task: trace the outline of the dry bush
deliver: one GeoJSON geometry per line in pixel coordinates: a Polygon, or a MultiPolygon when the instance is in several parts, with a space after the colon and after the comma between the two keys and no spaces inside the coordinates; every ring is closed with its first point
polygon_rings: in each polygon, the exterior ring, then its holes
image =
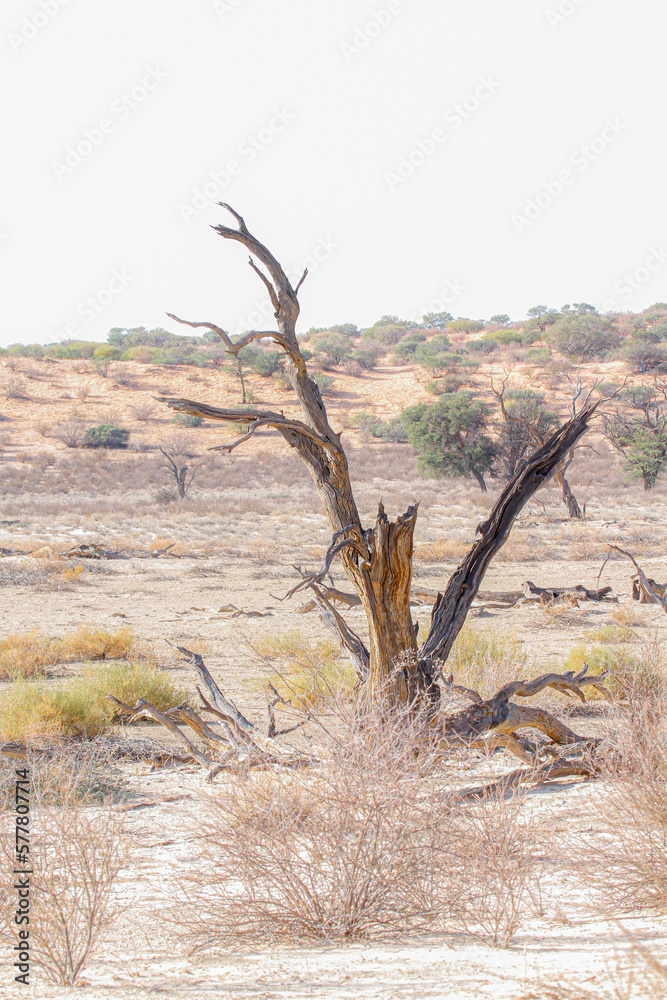
{"type": "Polygon", "coordinates": [[[9,399],[20,399],[25,397],[26,390],[25,381],[21,376],[13,375],[6,379],[4,387],[5,396],[9,399]]]}
{"type": "Polygon", "coordinates": [[[511,635],[502,635],[490,628],[479,628],[467,623],[461,631],[454,644],[446,665],[446,672],[453,674],[454,682],[477,691],[484,697],[489,697],[504,684],[517,679],[525,674],[528,666],[528,659],[521,640],[511,635]]]}
{"type": "Polygon", "coordinates": [[[265,680],[266,690],[270,683],[286,701],[305,707],[321,705],[332,698],[350,699],[357,679],[349,660],[341,658],[339,645],[330,640],[314,640],[298,629],[285,633],[266,633],[255,642],[254,649],[274,670],[265,680]]]}
{"type": "Polygon", "coordinates": [[[118,713],[118,707],[106,697],[110,693],[131,706],[141,696],[161,711],[165,711],[187,700],[187,691],[173,682],[168,672],[144,661],[136,661],[129,663],[114,663],[104,667],[88,667],[80,677],[58,684],[22,680],[16,681],[0,695],[0,738],[33,744],[36,740],[61,740],[67,738],[91,739],[110,730],[118,713]]]}
{"type": "Polygon", "coordinates": [[[149,420],[155,411],[155,405],[151,401],[144,399],[140,399],[137,403],[130,405],[130,412],[136,420],[141,422],[149,420]]]}
{"type": "Polygon", "coordinates": [[[52,429],[52,424],[48,421],[39,421],[35,426],[36,431],[40,436],[45,438],[49,437],[52,429]]]}
{"type": "Polygon", "coordinates": [[[622,605],[618,604],[608,613],[618,625],[629,627],[634,627],[646,625],[646,619],[635,605],[622,605]]]}
{"type": "Polygon", "coordinates": [[[96,626],[82,625],[72,632],[65,635],[58,643],[58,652],[62,661],[70,661],[108,659],[126,659],[131,655],[134,639],[133,630],[129,627],[122,627],[114,631],[107,630],[96,626]]]}
{"type": "Polygon", "coordinates": [[[630,911],[649,907],[662,913],[667,913],[667,680],[658,645],[648,646],[634,671],[628,671],[625,687],[626,698],[610,722],[606,740],[607,747],[605,776],[607,780],[606,793],[593,804],[593,829],[597,831],[595,838],[594,863],[586,874],[598,891],[607,911],[610,906],[615,910],[630,911]]]}
{"type": "Polygon", "coordinates": [[[465,556],[471,547],[469,543],[456,539],[445,538],[434,542],[420,544],[415,547],[415,562],[421,563],[457,562],[465,556]]]}
{"type": "MultiPolygon", "coordinates": [[[[32,963],[44,972],[48,980],[61,986],[74,986],[99,945],[101,937],[120,909],[112,906],[113,883],[126,861],[127,853],[119,816],[109,808],[86,810],[80,804],[70,803],[61,809],[41,809],[33,815],[34,828],[30,845],[32,909],[30,927],[30,950],[32,963]]],[[[16,941],[16,928],[12,921],[13,901],[11,882],[5,880],[3,888],[2,937],[13,947],[16,941]]],[[[11,839],[4,837],[1,849],[7,864],[13,867],[15,855],[11,839]]]]}
{"type": "Polygon", "coordinates": [[[424,721],[390,720],[380,712],[354,720],[323,748],[313,769],[232,775],[203,800],[196,831],[203,840],[202,854],[183,880],[176,919],[184,936],[195,947],[235,947],[239,937],[259,944],[278,940],[344,942],[377,937],[388,933],[421,930],[466,930],[497,946],[506,946],[519,924],[537,884],[538,868],[534,829],[520,821],[520,800],[497,797],[466,805],[444,790],[441,763],[435,750],[415,755],[415,738],[424,721]]]}
{"type": "Polygon", "coordinates": [[[0,676],[4,678],[29,677],[39,673],[43,673],[48,667],[58,663],[58,658],[55,641],[46,636],[41,630],[36,629],[29,632],[21,633],[13,633],[0,640],[0,676]]]}
{"type": "Polygon", "coordinates": [[[86,422],[80,419],[76,415],[72,415],[66,420],[55,424],[51,435],[63,443],[68,448],[78,448],[82,443],[87,427],[86,422]]]}
{"type": "Polygon", "coordinates": [[[267,536],[263,536],[252,540],[247,544],[248,556],[261,565],[275,564],[279,562],[285,548],[267,536]]]}
{"type": "MultiPolygon", "coordinates": [[[[625,702],[635,691],[642,690],[647,697],[653,697],[660,691],[664,676],[664,672],[657,649],[657,645],[653,643],[644,647],[641,655],[636,655],[626,650],[608,646],[594,646],[588,647],[584,644],[579,644],[571,649],[561,669],[571,670],[577,673],[583,668],[584,662],[588,663],[593,673],[603,670],[609,671],[604,683],[614,698],[625,702]]],[[[589,690],[586,694],[588,701],[603,698],[596,690],[589,690]]]]}
{"type": "Polygon", "coordinates": [[[75,630],[66,634],[61,638],[51,638],[38,629],[23,633],[13,633],[0,640],[0,676],[11,678],[33,676],[58,663],[102,659],[128,659],[133,652],[135,645],[132,629],[124,627],[112,632],[95,626],[81,626],[75,630]]]}
{"type": "Polygon", "coordinates": [[[47,590],[58,591],[69,589],[84,571],[82,566],[73,566],[67,561],[61,559],[51,553],[46,553],[24,558],[5,558],[0,561],[0,586],[29,586],[39,590],[47,590]]]}
{"type": "MultiPolygon", "coordinates": [[[[126,797],[127,788],[118,769],[113,766],[115,744],[101,741],[83,742],[70,740],[50,745],[48,756],[28,749],[26,760],[30,783],[30,799],[32,804],[62,806],[74,803],[96,804],[117,802],[126,797]]],[[[0,760],[0,812],[14,809],[17,760],[3,756],[0,760]]]]}
{"type": "Polygon", "coordinates": [[[81,402],[85,402],[89,396],[91,391],[91,387],[89,383],[85,383],[77,387],[76,392],[76,396],[81,402]]]}

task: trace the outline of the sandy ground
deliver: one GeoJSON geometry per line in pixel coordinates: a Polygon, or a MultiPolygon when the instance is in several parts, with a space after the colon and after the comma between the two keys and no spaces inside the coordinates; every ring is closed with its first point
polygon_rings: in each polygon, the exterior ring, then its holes
{"type": "MultiPolygon", "coordinates": [[[[216,488],[204,479],[191,504],[159,506],[148,486],[113,484],[113,466],[106,465],[107,485],[94,490],[83,484],[65,494],[37,480],[25,489],[6,489],[0,509],[0,548],[19,553],[2,559],[4,567],[42,557],[20,555],[46,546],[52,555],[80,542],[98,542],[134,553],[130,558],[105,562],[101,573],[88,563],[79,579],[61,587],[10,583],[0,588],[0,634],[39,628],[55,637],[85,622],[112,628],[130,624],[137,639],[151,643],[162,665],[191,687],[194,679],[172,647],[197,642],[219,684],[258,724],[267,725],[261,679],[269,669],[251,649],[261,637],[298,630],[311,639],[328,636],[316,615],[297,612],[303,598],[280,601],[297,579],[292,563],[318,567],[331,535],[307,481],[287,464],[270,481],[254,482],[255,471],[274,444],[264,441],[237,460],[234,484],[216,488]],[[175,542],[174,551],[154,560],[137,557],[164,543],[175,542]],[[232,616],[230,607],[258,614],[232,616]]],[[[144,764],[121,766],[134,808],[124,813],[132,864],[121,873],[117,891],[126,908],[120,925],[84,973],[85,984],[72,991],[39,982],[19,995],[133,998],[148,995],[279,998],[538,998],[604,996],[631,965],[629,931],[666,960],[667,923],[645,916],[606,922],[592,914],[584,898],[555,883],[545,895],[544,914],[523,924],[507,951],[496,951],[464,935],[389,940],[381,944],[232,951],[212,956],[189,955],[162,929],[158,915],[163,894],[191,851],[190,819],[201,808],[202,780],[198,773],[150,773],[144,764]]],[[[610,495],[586,478],[586,462],[578,459],[572,484],[586,496],[588,518],[583,524],[567,522],[556,489],[543,490],[544,505],[531,503],[484,579],[485,592],[517,591],[527,578],[542,586],[582,584],[593,589],[609,540],[628,546],[655,579],[667,580],[667,510],[662,489],[647,497],[612,480],[610,495]]],[[[29,398],[3,401],[6,434],[2,471],[10,479],[39,452],[52,451],[58,462],[72,458],[60,444],[41,434],[36,424],[61,420],[75,406],[90,417],[112,406],[132,427],[133,437],[148,448],[170,429],[159,414],[152,423],[131,421],[131,400],[163,390],[224,405],[238,392],[232,381],[212,375],[128,365],[134,385],[118,385],[69,364],[22,362],[29,398]],[[76,401],[76,387],[83,382],[94,384],[88,399],[76,401]]],[[[466,484],[424,483],[407,464],[402,472],[381,456],[392,454],[405,463],[405,446],[392,446],[365,468],[357,495],[366,520],[382,495],[393,517],[407,500],[425,496],[418,523],[415,588],[442,589],[458,560],[492,501],[466,484]],[[444,556],[431,548],[444,538],[454,547],[444,556]]],[[[617,623],[612,612],[625,606],[636,616],[630,650],[667,636],[667,619],[657,606],[630,606],[630,564],[618,557],[607,565],[601,583],[612,585],[620,605],[587,603],[555,621],[534,605],[502,610],[476,602],[470,625],[515,637],[525,650],[528,676],[562,664],[573,646],[595,642],[590,633],[617,623]]],[[[345,424],[353,410],[366,409],[387,417],[427,395],[410,368],[379,371],[365,379],[338,378],[333,417],[345,424]]],[[[590,797],[604,794],[603,786],[566,781],[529,793],[529,809],[573,836],[590,829],[590,797]]],[[[480,758],[468,770],[473,783],[515,761],[501,754],[492,764],[480,758]]],[[[219,440],[220,431],[207,426],[190,433],[202,448],[219,440]]],[[[257,394],[277,405],[286,396],[258,381],[257,394]]],[[[424,634],[431,606],[414,604],[413,612],[424,634]]],[[[363,634],[363,614],[354,608],[345,616],[363,634]]],[[[338,585],[348,589],[340,567],[333,570],[338,585]]],[[[350,442],[366,442],[360,432],[349,430],[350,442]]],[[[137,733],[155,735],[155,728],[136,726],[137,733]]],[[[61,669],[64,676],[82,668],[76,664],[61,669]]]]}

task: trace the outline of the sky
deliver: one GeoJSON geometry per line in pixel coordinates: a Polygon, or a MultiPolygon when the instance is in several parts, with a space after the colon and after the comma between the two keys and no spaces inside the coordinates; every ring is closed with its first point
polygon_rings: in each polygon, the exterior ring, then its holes
{"type": "Polygon", "coordinates": [[[267,295],[239,243],[224,240],[209,227],[234,222],[217,202],[230,202],[296,281],[306,265],[310,272],[300,291],[300,330],[347,322],[367,327],[385,313],[416,320],[435,310],[480,319],[505,312],[518,321],[535,304],[591,303],[602,311],[638,311],[667,297],[667,93],[663,71],[667,7],[661,0],[343,0],[66,0],[4,0],[0,17],[3,149],[0,209],[0,345],[68,339],[105,340],[111,327],[158,326],[184,333],[165,313],[220,325],[231,334],[274,327],[267,295]]]}

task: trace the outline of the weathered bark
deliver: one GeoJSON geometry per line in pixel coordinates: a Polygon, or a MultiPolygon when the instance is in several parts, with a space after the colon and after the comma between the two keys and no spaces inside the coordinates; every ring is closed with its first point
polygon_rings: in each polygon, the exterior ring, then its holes
{"type": "Polygon", "coordinates": [[[583,519],[583,513],[562,470],[558,470],[554,475],[554,480],[561,488],[563,501],[566,506],[568,511],[568,515],[570,519],[583,519]]]}
{"type": "MultiPolygon", "coordinates": [[[[277,260],[248,230],[241,216],[225,204],[239,228],[213,227],[223,238],[239,242],[250,252],[250,265],[265,285],[275,311],[278,331],[252,331],[233,344],[227,333],[215,324],[180,321],[192,326],[205,326],[218,334],[231,356],[255,340],[270,338],[286,353],[288,374],[301,410],[301,420],[270,411],[221,409],[185,399],[160,398],[174,409],[250,428],[236,441],[220,446],[220,450],[231,451],[261,427],[275,428],[309,468],[335,537],[329,552],[338,554],[366,613],[369,635],[369,649],[336,614],[327,613],[328,624],[336,629],[343,645],[356,660],[362,673],[368,663],[366,687],[370,694],[412,702],[425,688],[437,700],[436,661],[445,660],[461,627],[490,560],[504,542],[518,511],[565,459],[585,429],[598,404],[589,404],[536,451],[522,471],[510,481],[481,531],[482,536],[450,581],[444,598],[440,596],[432,613],[431,631],[421,651],[417,649],[416,631],[410,615],[410,591],[414,532],[418,505],[412,506],[394,521],[390,521],[380,503],[374,527],[363,529],[350,483],[347,459],[339,436],[330,426],[319,389],[309,375],[294,329],[299,315],[298,290],[307,273],[294,289],[277,260]],[[255,259],[262,264],[269,276],[255,264],[255,259]]],[[[293,591],[321,583],[321,575],[310,574],[293,591]]]]}
{"type": "Polygon", "coordinates": [[[550,436],[542,447],[536,450],[508,483],[495,505],[488,520],[478,526],[477,533],[482,536],[474,545],[466,558],[451,577],[444,594],[439,596],[433,609],[429,634],[419,653],[420,664],[427,675],[434,677],[437,672],[436,663],[445,661],[461,628],[491,560],[506,541],[515,518],[530,498],[553,474],[559,463],[584,433],[600,401],[592,403],[588,402],[579,413],[550,436]]]}

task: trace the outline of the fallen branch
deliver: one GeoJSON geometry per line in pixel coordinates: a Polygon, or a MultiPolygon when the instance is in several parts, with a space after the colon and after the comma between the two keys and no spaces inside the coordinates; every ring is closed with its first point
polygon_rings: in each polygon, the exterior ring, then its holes
{"type": "Polygon", "coordinates": [[[615,545],[610,545],[609,550],[601,567],[598,577],[599,580],[606,565],[609,560],[612,551],[616,551],[631,560],[636,570],[636,576],[639,582],[639,585],[645,596],[644,603],[658,603],[667,614],[667,595],[664,590],[662,595],[656,591],[652,585],[656,581],[650,581],[645,574],[632,555],[628,552],[615,545]]]}

